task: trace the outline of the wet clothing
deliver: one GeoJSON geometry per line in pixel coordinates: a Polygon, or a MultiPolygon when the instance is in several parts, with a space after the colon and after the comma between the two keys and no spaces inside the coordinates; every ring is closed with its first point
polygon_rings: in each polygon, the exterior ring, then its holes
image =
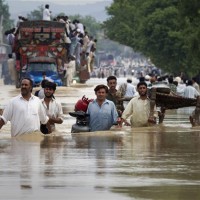
{"type": "MultiPolygon", "coordinates": [[[[63,121],[64,119],[62,107],[60,103],[61,102],[59,102],[53,98],[52,99],[49,103],[49,107],[47,107],[47,105],[45,103],[44,99],[42,99],[42,103],[46,112],[47,116],[51,118],[59,118],[63,121]]],[[[55,125],[51,125],[51,130],[54,131],[55,129],[55,125]]]]}
{"type": "MultiPolygon", "coordinates": [[[[128,104],[122,115],[123,120],[124,119],[127,119],[130,115],[131,117],[130,121],[131,123],[131,127],[143,127],[148,126],[148,120],[150,112],[150,100],[148,98],[144,100],[141,99],[140,96],[138,96],[131,99],[131,100],[128,104]]],[[[156,112],[156,109],[153,111],[156,112]]],[[[155,116],[156,118],[156,113],[155,116]]]]}
{"type": "Polygon", "coordinates": [[[88,107],[87,112],[90,116],[89,126],[90,126],[91,131],[96,131],[109,130],[112,126],[113,124],[117,122],[118,115],[117,112],[116,108],[113,102],[106,99],[102,105],[100,107],[95,99],[94,101],[93,101],[89,103],[88,107]]]}
{"type": "Polygon", "coordinates": [[[3,120],[5,124],[9,121],[11,122],[11,136],[15,136],[40,130],[40,123],[45,124],[47,123],[49,118],[46,115],[45,111],[39,98],[33,95],[32,94],[30,98],[28,101],[21,96],[23,95],[18,95],[18,96],[11,99],[8,104],[5,108],[2,116],[1,117],[3,120]]]}

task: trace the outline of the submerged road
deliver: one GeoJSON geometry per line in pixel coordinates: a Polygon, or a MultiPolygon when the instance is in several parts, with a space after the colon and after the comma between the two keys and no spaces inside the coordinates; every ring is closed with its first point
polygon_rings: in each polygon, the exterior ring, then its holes
{"type": "MultiPolygon", "coordinates": [[[[70,134],[71,126],[75,122],[75,118],[69,116],[68,112],[73,111],[75,102],[84,95],[89,98],[95,98],[93,89],[96,85],[101,83],[106,84],[106,79],[91,79],[84,85],[76,84],[69,88],[63,87],[59,87],[56,91],[56,98],[62,103],[65,114],[65,119],[63,124],[57,126],[57,131],[49,136],[44,136],[40,133],[36,133],[15,138],[10,138],[10,125],[8,124],[0,130],[0,193],[1,199],[18,200],[25,199],[36,200],[34,199],[62,200],[66,199],[73,200],[85,199],[90,200],[100,200],[104,199],[115,200],[129,200],[133,199],[144,200],[186,200],[191,199],[195,200],[200,199],[200,176],[199,172],[200,158],[200,129],[197,127],[192,129],[188,119],[189,112],[194,108],[167,111],[164,123],[155,127],[137,128],[124,127],[121,129],[117,127],[113,127],[110,131],[103,132],[70,134]]],[[[9,99],[15,95],[19,94],[20,90],[13,87],[0,84],[0,105],[2,109],[9,99]]],[[[121,83],[125,81],[125,78],[121,78],[117,81],[121,83]]]]}

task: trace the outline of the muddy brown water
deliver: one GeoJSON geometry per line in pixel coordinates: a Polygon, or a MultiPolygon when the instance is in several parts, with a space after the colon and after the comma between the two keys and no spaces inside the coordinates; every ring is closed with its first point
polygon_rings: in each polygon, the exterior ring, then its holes
{"type": "MultiPolygon", "coordinates": [[[[91,200],[95,199],[124,200],[134,199],[143,200],[177,200],[200,199],[200,175],[199,171],[200,161],[200,128],[191,128],[188,118],[188,109],[184,109],[167,111],[166,117],[163,124],[145,128],[136,128],[124,127],[121,129],[117,127],[113,127],[110,131],[104,132],[70,134],[71,126],[76,120],[68,115],[68,111],[73,110],[73,103],[85,93],[89,96],[93,97],[93,87],[83,87],[61,88],[57,90],[57,97],[66,108],[64,124],[56,126],[58,131],[48,136],[43,136],[40,132],[15,138],[10,138],[10,125],[8,124],[2,128],[0,136],[0,193],[1,199],[17,200],[26,199],[46,199],[53,200],[57,199],[62,200],[66,199],[73,200],[84,199],[91,200]]],[[[6,87],[0,86],[4,89],[1,90],[1,105],[3,106],[8,97],[16,95],[19,91],[10,86],[6,87]]]]}

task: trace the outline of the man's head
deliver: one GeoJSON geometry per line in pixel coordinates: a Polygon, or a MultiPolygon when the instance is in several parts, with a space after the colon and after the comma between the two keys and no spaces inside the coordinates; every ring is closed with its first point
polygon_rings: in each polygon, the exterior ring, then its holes
{"type": "Polygon", "coordinates": [[[42,72],[43,81],[46,77],[46,72],[42,72]]]}
{"type": "Polygon", "coordinates": [[[97,100],[104,101],[106,98],[108,91],[108,87],[107,86],[102,84],[103,85],[97,85],[94,90],[97,97],[97,100]]]}
{"type": "Polygon", "coordinates": [[[193,83],[197,82],[197,81],[196,77],[192,77],[192,81],[193,83]]]}
{"type": "Polygon", "coordinates": [[[147,86],[146,82],[139,82],[137,85],[137,90],[140,96],[143,97],[147,95],[147,86]]]}
{"type": "Polygon", "coordinates": [[[49,5],[47,3],[45,6],[46,9],[49,9],[49,5]]]}
{"type": "Polygon", "coordinates": [[[33,81],[31,79],[27,78],[23,78],[21,81],[21,92],[22,96],[29,96],[31,94],[33,86],[33,81]]]}
{"type": "Polygon", "coordinates": [[[114,76],[109,76],[107,79],[107,83],[108,87],[112,90],[115,90],[117,85],[117,78],[114,76]]]}
{"type": "Polygon", "coordinates": [[[188,85],[192,86],[193,84],[192,80],[188,80],[187,86],[188,85]]]}
{"type": "Polygon", "coordinates": [[[41,85],[42,88],[45,88],[45,84],[49,81],[47,79],[43,79],[45,80],[42,80],[41,85]]]}
{"type": "Polygon", "coordinates": [[[52,82],[49,82],[49,81],[45,83],[44,89],[44,93],[46,98],[52,98],[54,93],[56,89],[56,84],[52,82]]]}
{"type": "Polygon", "coordinates": [[[127,83],[132,83],[132,78],[127,78],[127,83]]]}
{"type": "Polygon", "coordinates": [[[168,78],[168,82],[171,84],[173,84],[173,77],[171,76],[169,77],[168,78]]]}

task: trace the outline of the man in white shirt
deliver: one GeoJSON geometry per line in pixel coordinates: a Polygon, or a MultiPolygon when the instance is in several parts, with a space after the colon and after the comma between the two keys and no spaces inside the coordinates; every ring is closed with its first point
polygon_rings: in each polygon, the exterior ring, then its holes
{"type": "Polygon", "coordinates": [[[3,114],[0,118],[0,130],[9,120],[11,123],[11,135],[12,137],[20,135],[27,133],[35,132],[40,130],[40,123],[45,124],[47,123],[49,118],[46,115],[45,111],[39,98],[31,94],[32,90],[33,84],[32,80],[28,78],[24,78],[21,82],[21,94],[11,99],[8,104],[5,108],[3,112],[3,114]]]}
{"type": "Polygon", "coordinates": [[[198,98],[196,97],[200,96],[200,93],[193,87],[193,83],[192,80],[188,80],[187,86],[185,88],[183,94],[184,97],[189,98],[198,98]]]}
{"type": "Polygon", "coordinates": [[[46,98],[42,99],[42,103],[45,109],[46,113],[46,114],[49,118],[48,124],[49,122],[50,126],[49,128],[48,126],[48,132],[45,133],[50,133],[55,130],[55,124],[59,124],[63,123],[64,118],[63,116],[63,112],[61,104],[54,98],[54,94],[56,89],[56,84],[52,82],[47,82],[44,87],[44,91],[45,97],[46,98]]]}
{"type": "Polygon", "coordinates": [[[150,100],[147,95],[147,84],[144,82],[140,82],[137,84],[137,88],[139,95],[135,97],[129,102],[122,115],[121,120],[121,126],[123,122],[126,122],[127,124],[126,120],[130,115],[131,117],[130,121],[131,123],[131,127],[144,127],[149,125],[150,124],[156,124],[156,110],[154,107],[154,114],[153,118],[151,117],[150,116],[150,100]]]}
{"type": "Polygon", "coordinates": [[[45,8],[43,11],[43,20],[45,20],[50,21],[51,19],[51,11],[49,11],[49,5],[47,4],[46,3],[45,8]]]}
{"type": "Polygon", "coordinates": [[[127,83],[123,83],[122,86],[121,84],[118,91],[121,91],[123,98],[123,103],[125,109],[126,107],[127,106],[129,101],[134,97],[138,95],[138,91],[137,93],[135,86],[132,83],[132,78],[127,78],[127,83]]]}

